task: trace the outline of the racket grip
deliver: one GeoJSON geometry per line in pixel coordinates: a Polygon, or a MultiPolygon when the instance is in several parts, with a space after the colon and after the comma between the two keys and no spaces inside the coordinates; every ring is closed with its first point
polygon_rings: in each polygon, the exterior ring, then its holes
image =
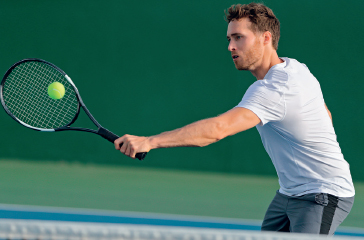
{"type": "MultiPolygon", "coordinates": [[[[102,127],[100,127],[97,133],[104,138],[113,143],[114,143],[115,140],[119,138],[119,136],[106,129],[102,127]]],[[[145,157],[147,153],[145,152],[141,152],[143,153],[137,153],[136,156],[139,160],[143,160],[145,157]]],[[[123,143],[121,143],[120,147],[121,147],[123,143]]]]}

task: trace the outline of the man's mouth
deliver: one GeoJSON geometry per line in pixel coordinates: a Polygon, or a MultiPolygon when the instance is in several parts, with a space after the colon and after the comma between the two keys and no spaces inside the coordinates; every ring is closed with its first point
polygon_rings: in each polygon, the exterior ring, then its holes
{"type": "Polygon", "coordinates": [[[234,61],[238,58],[240,57],[237,55],[232,55],[232,57],[234,61]]]}

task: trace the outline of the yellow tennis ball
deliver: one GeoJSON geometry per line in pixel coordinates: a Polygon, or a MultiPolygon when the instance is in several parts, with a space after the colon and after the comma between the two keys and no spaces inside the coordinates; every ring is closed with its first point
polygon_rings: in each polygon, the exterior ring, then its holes
{"type": "Polygon", "coordinates": [[[62,84],[58,82],[52,82],[48,87],[48,94],[50,98],[55,99],[60,99],[64,96],[65,92],[65,88],[64,88],[63,84],[62,84]]]}

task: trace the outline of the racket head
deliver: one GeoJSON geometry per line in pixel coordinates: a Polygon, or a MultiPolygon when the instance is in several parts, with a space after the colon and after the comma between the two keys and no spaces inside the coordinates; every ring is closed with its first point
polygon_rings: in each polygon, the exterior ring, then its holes
{"type": "Polygon", "coordinates": [[[41,59],[31,58],[29,59],[24,59],[16,63],[8,69],[3,78],[0,85],[0,97],[1,103],[6,112],[17,122],[26,127],[39,131],[55,131],[71,125],[77,118],[80,111],[80,100],[77,88],[65,72],[53,64],[41,59]],[[60,99],[52,99],[48,94],[48,86],[54,82],[59,82],[65,87],[65,95],[60,99]]]}

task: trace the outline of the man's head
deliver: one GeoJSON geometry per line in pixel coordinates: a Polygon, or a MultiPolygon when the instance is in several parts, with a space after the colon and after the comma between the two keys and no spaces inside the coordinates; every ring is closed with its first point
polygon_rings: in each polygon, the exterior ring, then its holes
{"type": "Polygon", "coordinates": [[[278,20],[274,15],[272,10],[262,4],[250,3],[251,4],[243,5],[239,4],[231,6],[225,13],[227,22],[229,23],[228,28],[227,37],[229,42],[229,51],[231,51],[237,69],[242,70],[252,70],[262,59],[263,55],[270,51],[276,51],[278,47],[278,43],[280,35],[280,24],[278,20]]]}
{"type": "Polygon", "coordinates": [[[263,33],[267,31],[271,32],[272,38],[272,45],[275,50],[279,49],[278,48],[278,44],[280,36],[280,22],[276,17],[271,9],[262,4],[256,3],[249,3],[251,4],[240,5],[242,4],[232,5],[226,12],[225,10],[226,20],[228,23],[245,18],[249,19],[251,23],[251,30],[255,33],[263,33]]]}

